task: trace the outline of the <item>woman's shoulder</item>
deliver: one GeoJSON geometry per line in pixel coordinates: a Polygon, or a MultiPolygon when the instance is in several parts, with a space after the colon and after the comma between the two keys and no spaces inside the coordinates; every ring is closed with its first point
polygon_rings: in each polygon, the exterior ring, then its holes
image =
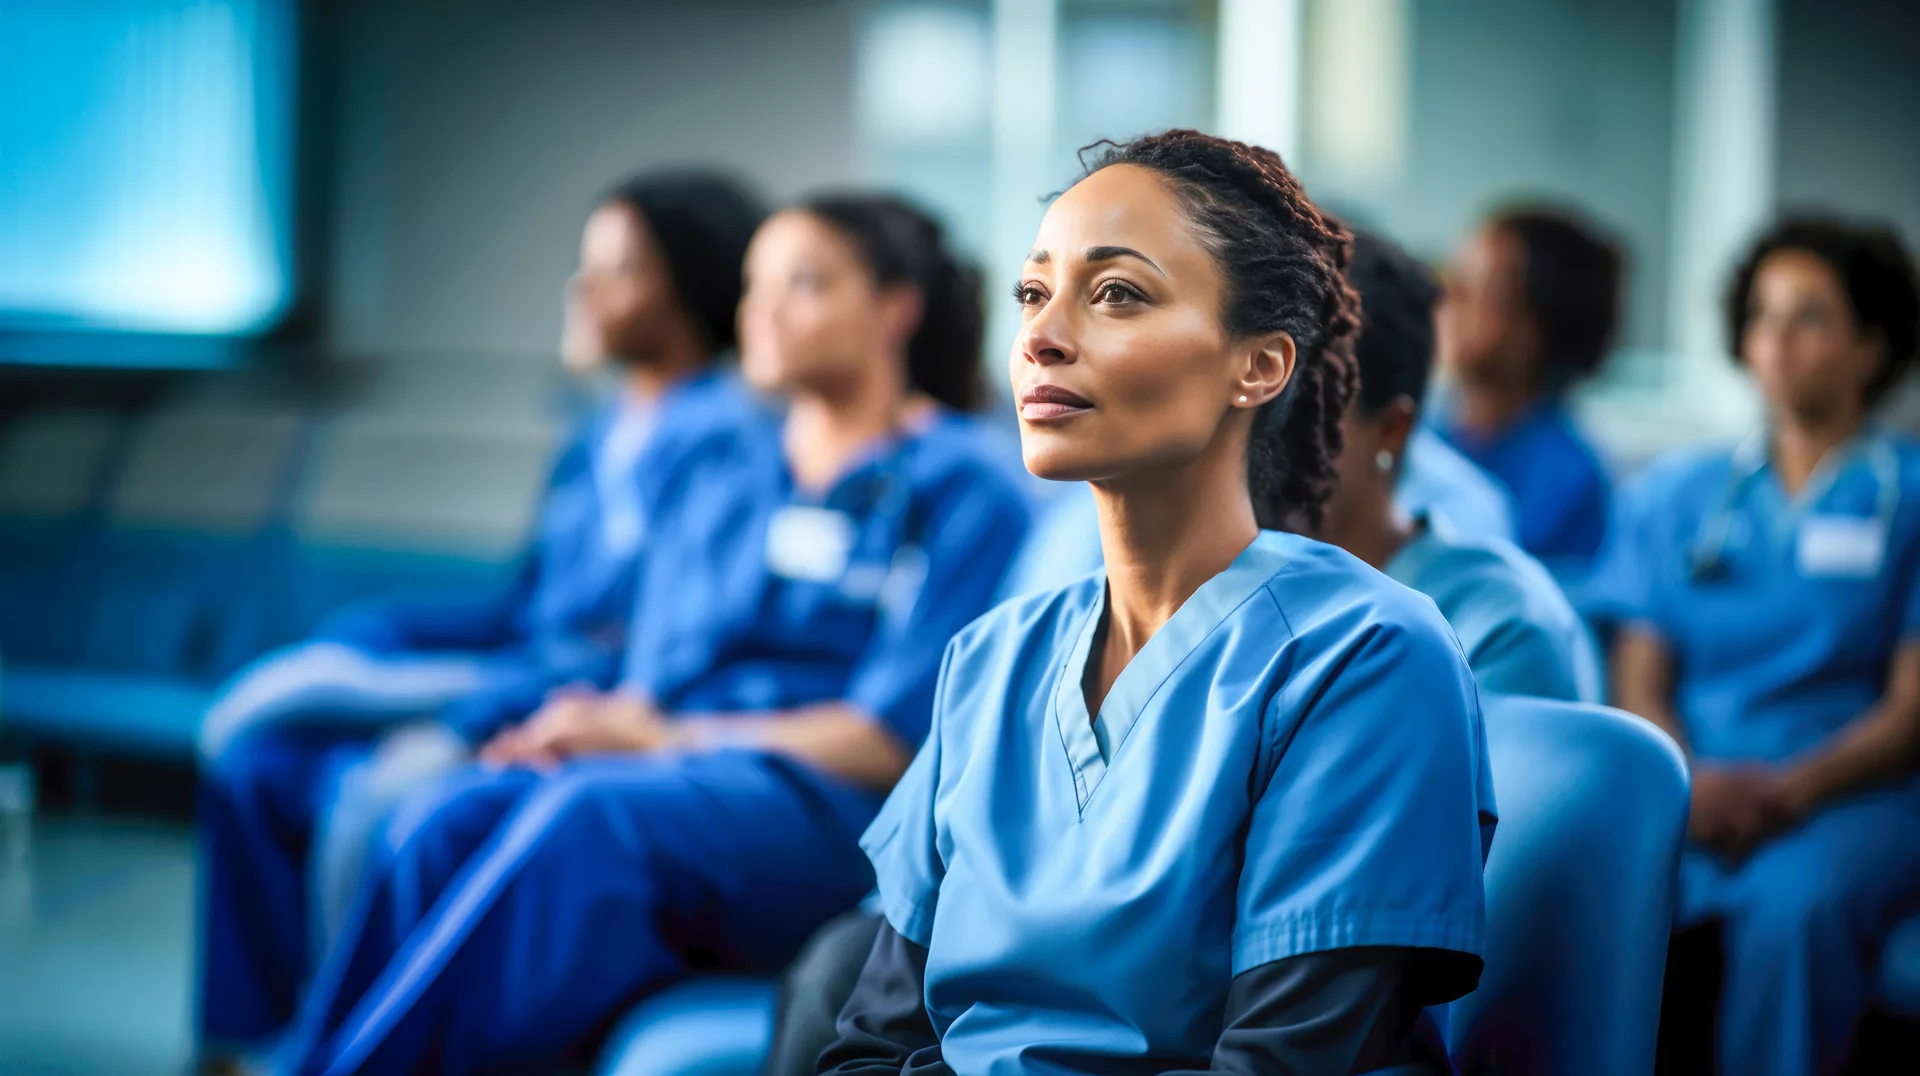
{"type": "Polygon", "coordinates": [[[1296,638],[1330,631],[1357,631],[1368,626],[1387,633],[1403,633],[1444,642],[1449,638],[1446,624],[1429,598],[1393,580],[1341,548],[1297,535],[1268,532],[1261,537],[1276,554],[1274,568],[1265,586],[1285,621],[1288,632],[1296,638]]]}

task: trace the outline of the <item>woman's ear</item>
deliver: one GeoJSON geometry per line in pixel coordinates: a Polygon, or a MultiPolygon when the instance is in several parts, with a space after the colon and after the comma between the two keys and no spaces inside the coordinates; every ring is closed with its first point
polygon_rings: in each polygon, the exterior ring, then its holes
{"type": "Polygon", "coordinates": [[[879,311],[879,324],[884,328],[889,343],[904,351],[919,326],[924,310],[924,302],[918,290],[905,284],[896,284],[883,289],[878,293],[879,311]]]}
{"type": "Polygon", "coordinates": [[[1254,341],[1245,351],[1245,363],[1235,386],[1235,403],[1248,407],[1257,407],[1277,397],[1286,387],[1294,373],[1297,357],[1295,343],[1289,334],[1281,332],[1254,341]]]}
{"type": "Polygon", "coordinates": [[[1417,424],[1418,408],[1416,401],[1409,396],[1401,395],[1388,402],[1376,420],[1379,429],[1380,449],[1391,452],[1396,460],[1404,460],[1407,442],[1417,424]]]}

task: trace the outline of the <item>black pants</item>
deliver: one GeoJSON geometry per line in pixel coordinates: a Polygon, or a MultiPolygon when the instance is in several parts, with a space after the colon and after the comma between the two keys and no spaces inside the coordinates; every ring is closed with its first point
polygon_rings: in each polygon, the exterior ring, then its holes
{"type": "Polygon", "coordinates": [[[773,1041],[764,1072],[766,1076],[814,1076],[818,1057],[836,1040],[835,1021],[855,986],[873,946],[883,919],[878,915],[857,909],[830,920],[815,934],[783,975],[778,1001],[773,1041]]]}

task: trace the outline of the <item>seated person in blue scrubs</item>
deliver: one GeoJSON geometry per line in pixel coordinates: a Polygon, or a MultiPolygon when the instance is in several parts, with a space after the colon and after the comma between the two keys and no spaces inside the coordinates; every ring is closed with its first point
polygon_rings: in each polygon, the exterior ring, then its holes
{"type": "Polygon", "coordinates": [[[275,1034],[294,1013],[296,989],[311,970],[311,941],[321,919],[336,922],[352,889],[318,884],[308,899],[309,860],[344,860],[311,873],[351,880],[372,819],[385,811],[383,788],[398,788],[466,760],[504,710],[572,680],[609,679],[617,664],[632,596],[633,567],[655,503],[715,444],[731,444],[756,418],[750,392],[710,368],[716,354],[733,346],[741,258],[764,212],[736,183],[724,177],[684,174],[637,178],[604,198],[587,220],[569,300],[566,361],[580,368],[608,362],[621,374],[619,397],[591,419],[554,468],[525,567],[505,593],[462,604],[376,603],[343,612],[322,628],[316,641],[267,659],[230,687],[205,720],[200,837],[203,861],[199,1033],[209,1068],[275,1034]]]}
{"type": "MultiPolygon", "coordinates": [[[[1544,569],[1508,542],[1468,535],[1433,516],[1406,514],[1399,503],[1399,474],[1431,367],[1437,286],[1429,272],[1387,241],[1360,233],[1347,276],[1361,297],[1363,325],[1356,347],[1361,385],[1343,420],[1338,484],[1313,535],[1382,568],[1389,577],[1432,598],[1459,638],[1476,682],[1485,691],[1597,702],[1599,691],[1597,663],[1584,626],[1544,569]]],[[[834,1038],[834,1023],[880,930],[880,914],[864,911],[837,919],[814,937],[785,977],[768,1076],[812,1074],[815,1061],[834,1038]]],[[[1049,536],[1044,524],[1035,529],[1031,545],[1049,536]]],[[[1088,572],[1100,567],[1097,544],[1088,572]]],[[[1032,585],[1020,593],[1054,588],[1032,585]]]]}
{"type": "Polygon", "coordinates": [[[1294,517],[1316,525],[1335,478],[1341,419],[1357,387],[1351,346],[1360,310],[1342,275],[1351,238],[1315,208],[1273,152],[1179,130],[1112,147],[1050,207],[1016,289],[1024,324],[1009,357],[1027,467],[1040,477],[1094,485],[1106,572],[1002,605],[957,636],[946,654],[927,741],[865,837],[886,919],[819,1070],[832,1073],[1301,1071],[1344,1074],[1403,1064],[1447,1071],[1426,1007],[1467,993],[1479,978],[1484,911],[1481,871],[1491,803],[1476,689],[1459,647],[1433,605],[1332,546],[1263,528],[1294,517]]]}
{"type": "Polygon", "coordinates": [[[743,371],[753,385],[787,398],[788,410],[699,467],[644,549],[623,673],[615,691],[564,691],[482,749],[485,764],[402,801],[382,839],[343,937],[318,974],[287,1060],[295,1073],[439,1073],[540,1069],[587,1048],[626,1004],[698,967],[779,968],[823,920],[853,905],[874,881],[856,841],[925,734],[942,652],[953,634],[984,611],[1027,525],[1024,495],[976,422],[954,413],[984,398],[978,359],[983,317],[977,275],[953,262],[931,221],[891,198],[823,197],[771,217],[750,246],[740,317],[743,371]]]}
{"type": "Polygon", "coordinates": [[[1563,578],[1581,576],[1603,543],[1608,523],[1612,487],[1603,463],[1561,407],[1565,392],[1600,367],[1616,326],[1622,281],[1621,258],[1614,245],[1571,216],[1555,210],[1520,209],[1498,214],[1468,237],[1446,273],[1446,300],[1441,309],[1441,361],[1449,380],[1433,423],[1435,432],[1505,484],[1517,502],[1519,544],[1563,578]]]}
{"type": "Polygon", "coordinates": [[[1721,1072],[1797,1076],[1838,1071],[1869,998],[1880,945],[1897,919],[1920,905],[1920,465],[1920,444],[1873,428],[1867,412],[1914,363],[1919,309],[1913,265],[1891,232],[1825,220],[1794,220],[1764,236],[1737,272],[1727,308],[1731,340],[1766,402],[1768,429],[1733,450],[1687,450],[1654,465],[1624,498],[1619,528],[1594,582],[1604,612],[1619,623],[1612,661],[1614,699],[1667,731],[1691,756],[1694,787],[1677,925],[1718,923],[1726,964],[1717,1032],[1721,1072]]]}

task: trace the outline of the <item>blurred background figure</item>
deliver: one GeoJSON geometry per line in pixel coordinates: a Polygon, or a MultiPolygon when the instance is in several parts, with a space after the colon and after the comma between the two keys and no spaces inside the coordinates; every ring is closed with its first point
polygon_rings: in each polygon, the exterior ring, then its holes
{"type": "MultiPolygon", "coordinates": [[[[1405,548],[1513,537],[1629,655],[1648,641],[1620,631],[1613,553],[1588,592],[1585,567],[1609,527],[1605,490],[1662,489],[1680,457],[1733,467],[1736,446],[1757,435],[1766,465],[1728,501],[1728,514],[1781,521],[1847,510],[1866,457],[1838,469],[1827,501],[1766,501],[1790,407],[1759,352],[1728,364],[1723,296],[1733,272],[1784,219],[1876,222],[1911,251],[1920,239],[1920,7],[1902,0],[1487,0],[1443,5],[1397,0],[548,0],[470,0],[457,11],[423,0],[9,0],[0,7],[0,702],[0,1070],[174,1076],[195,1063],[202,1019],[244,1039],[284,1016],[394,799],[538,707],[557,665],[525,677],[479,634],[427,651],[417,621],[375,611],[402,595],[422,611],[518,593],[523,642],[556,624],[598,691],[620,675],[598,607],[637,516],[600,477],[630,468],[641,505],[673,407],[609,408],[640,384],[617,362],[585,376],[560,362],[640,350],[720,362],[675,384],[732,384],[723,331],[688,349],[714,311],[672,281],[687,318],[662,317],[661,263],[730,255],[654,228],[653,210],[600,204],[610,176],[716,173],[783,203],[822,189],[898,192],[938,221],[954,256],[982,267],[988,296],[1010,291],[1046,206],[1092,142],[1184,126],[1276,148],[1318,205],[1399,247],[1447,283],[1435,381],[1402,445],[1400,404],[1353,416],[1355,486],[1384,520],[1386,479],[1405,519],[1431,521],[1405,548]],[[196,1009],[202,970],[253,984],[196,1009]],[[558,561],[564,586],[527,588],[523,568],[558,561]],[[576,508],[584,542],[562,549],[552,537],[576,508]]],[[[1673,662],[1666,705],[1685,736],[1696,713],[1771,714],[1807,735],[1892,698],[1900,625],[1866,617],[1829,639],[1844,602],[1805,617],[1803,647],[1768,665],[1778,696],[1734,664],[1692,680],[1689,633],[1748,590],[1667,579],[1628,597],[1685,604],[1657,638],[1673,662]]],[[[1859,925],[1857,959],[1834,976],[1754,978],[1734,953],[1707,953],[1715,977],[1668,998],[1798,982],[1841,984],[1804,1025],[1812,1053],[1858,1072],[1904,1072],[1920,1049],[1920,901],[1889,900],[1887,940],[1859,925]]],[[[1095,568],[1091,504],[1029,485],[1042,524],[1000,593],[1060,582],[1095,568]]],[[[1920,381],[1906,375],[1879,394],[1861,431],[1920,430],[1920,381]]],[[[1735,883],[1860,797],[1840,797],[1718,870],[1735,883]]],[[[1009,405],[997,397],[963,424],[1017,478],[1009,405]]],[[[1015,304],[989,302],[977,359],[995,372],[1014,337],[1015,304]]],[[[1623,526],[1713,508],[1623,494],[1623,526]]],[[[1805,759],[1783,746],[1778,757],[1733,750],[1724,763],[1786,769],[1805,759]]],[[[1741,916],[1719,901],[1686,909],[1733,938],[1741,916]]],[[[1713,1015],[1674,1013],[1668,1031],[1712,1040],[1713,1015]]],[[[1688,744],[1704,774],[1722,763],[1701,736],[1688,744]]],[[[1758,547],[1728,543],[1730,567],[1758,547]]]]}
{"type": "Polygon", "coordinates": [[[1671,734],[1693,757],[1691,848],[1682,872],[1680,927],[1713,920],[1721,929],[1726,971],[1718,1023],[1721,1072],[1803,1074],[1837,1070],[1874,989],[1874,966],[1890,931],[1920,900],[1920,641],[1920,443],[1870,426],[1868,412],[1914,363],[1920,338],[1920,295],[1910,257],[1890,230],[1827,220],[1789,219],[1763,235],[1735,273],[1726,304],[1730,343],[1767,401],[1768,427],[1732,449],[1688,450],[1653,465],[1637,482],[1597,590],[1620,626],[1613,659],[1614,697],[1671,734]]]}
{"type": "Polygon", "coordinates": [[[616,677],[634,597],[635,566],[651,523],[700,459],[732,449],[756,415],[746,389],[711,368],[717,353],[732,346],[742,258],[763,213],[733,180],[719,176],[669,175],[632,180],[604,198],[588,219],[569,296],[564,358],[579,373],[611,365],[619,384],[556,464],[525,566],[506,591],[457,601],[374,600],[348,608],[321,625],[317,640],[270,656],[240,674],[213,704],[200,731],[205,778],[200,804],[203,902],[200,1035],[207,1060],[258,1047],[292,1018],[296,992],[347,913],[367,840],[401,793],[461,764],[505,723],[532,711],[548,692],[572,684],[609,685],[616,677]]]}
{"type": "Polygon", "coordinates": [[[1442,362],[1449,377],[1434,424],[1442,437],[1500,480],[1516,498],[1520,545],[1564,574],[1574,574],[1596,554],[1606,532],[1612,488],[1605,465],[1565,411],[1565,397],[1576,385],[1596,372],[1607,353],[1617,324],[1622,271],[1618,249],[1565,211],[1523,208],[1501,211],[1469,235],[1449,264],[1441,318],[1442,362]]]}
{"type": "Polygon", "coordinates": [[[751,383],[789,405],[729,446],[714,446],[664,511],[642,562],[622,676],[610,691],[564,690],[486,744],[478,768],[402,801],[350,927],[318,976],[287,1064],[295,1073],[478,1072],[559,1064],[627,1004],[703,966],[764,972],[780,968],[821,921],[854,905],[873,877],[855,842],[925,734],[946,640],[986,609],[1027,523],[1024,497],[973,424],[956,414],[981,402],[979,277],[944,250],[939,227],[900,201],[867,196],[824,196],[773,216],[753,238],[740,314],[743,370],[751,383]]]}

